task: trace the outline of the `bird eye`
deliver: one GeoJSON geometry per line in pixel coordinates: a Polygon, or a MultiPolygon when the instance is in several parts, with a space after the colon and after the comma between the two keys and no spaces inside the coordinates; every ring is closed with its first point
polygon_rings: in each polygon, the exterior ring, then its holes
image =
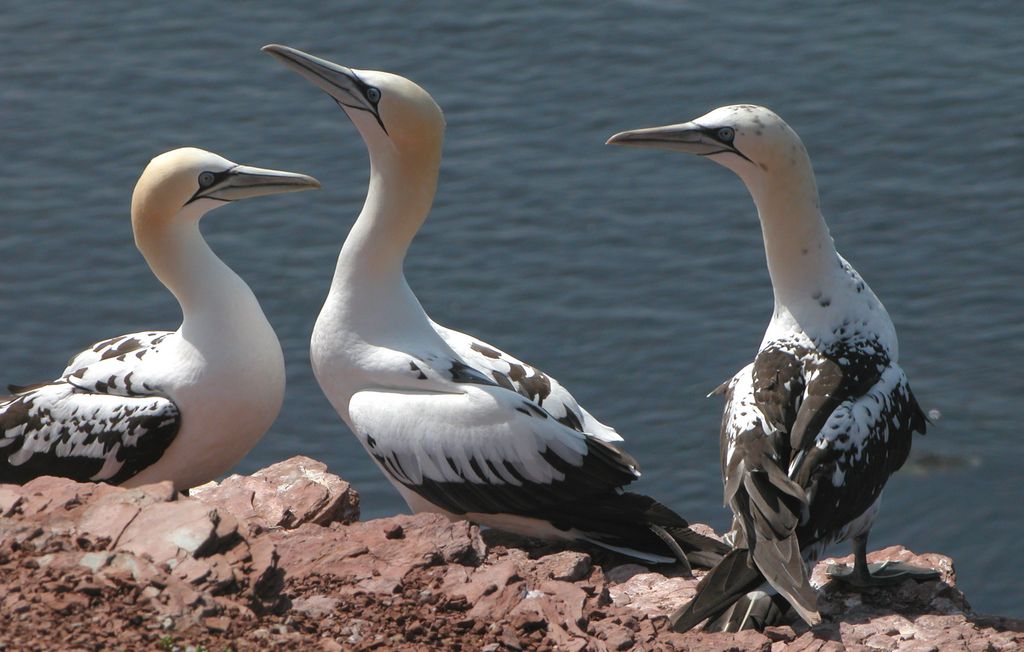
{"type": "Polygon", "coordinates": [[[376,103],[380,100],[381,96],[381,92],[377,88],[373,87],[368,87],[365,92],[366,98],[372,103],[376,103]]]}
{"type": "Polygon", "coordinates": [[[200,188],[207,188],[211,186],[215,182],[216,178],[213,172],[206,171],[201,173],[198,178],[198,181],[200,188]]]}
{"type": "Polygon", "coordinates": [[[720,141],[728,143],[733,141],[735,134],[734,129],[730,127],[724,127],[719,129],[717,133],[717,137],[720,141]]]}

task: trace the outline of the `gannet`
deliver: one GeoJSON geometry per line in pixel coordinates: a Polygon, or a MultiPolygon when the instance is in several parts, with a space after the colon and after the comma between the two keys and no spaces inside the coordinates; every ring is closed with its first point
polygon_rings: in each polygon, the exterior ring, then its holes
{"type": "Polygon", "coordinates": [[[350,69],[277,44],[263,48],[331,96],[353,122],[368,146],[371,168],[367,199],[341,250],[328,297],[317,320],[310,345],[314,373],[329,401],[414,512],[432,512],[530,536],[565,540],[580,539],[650,561],[712,564],[729,548],[722,543],[689,530],[685,520],[647,496],[619,491],[639,476],[636,461],[613,445],[623,439],[584,410],[555,379],[514,357],[471,336],[438,325],[429,318],[406,281],[402,268],[406,251],[431,208],[437,184],[445,123],[441,110],[427,92],[409,80],[390,73],[350,69]]]}
{"type": "Polygon", "coordinates": [[[102,341],[75,355],[57,380],[37,385],[9,388],[14,395],[0,401],[0,483],[22,483],[41,475],[60,475],[83,481],[116,483],[133,486],[170,479],[179,491],[204,483],[229,470],[255,445],[277,416],[284,397],[285,375],[281,345],[248,285],[214,254],[200,233],[199,222],[206,212],[238,199],[318,188],[320,184],[310,176],[239,165],[201,149],[182,148],[154,157],[140,177],[132,196],[131,215],[136,245],[159,280],[172,292],[182,308],[183,320],[178,330],[131,333],[102,341]]]}
{"type": "Polygon", "coordinates": [[[798,135],[773,112],[760,106],[740,105],[719,108],[688,123],[622,132],[609,138],[608,144],[669,149],[707,157],[738,174],[757,205],[775,300],[774,312],[755,359],[719,389],[727,397],[721,429],[721,460],[726,502],[735,515],[730,538],[736,547],[701,583],[696,597],[674,616],[676,628],[687,630],[709,616],[714,617],[766,579],[810,625],[821,620],[803,562],[816,561],[828,545],[851,537],[856,560],[853,569],[834,573],[859,587],[889,583],[911,576],[933,578],[937,574],[891,565],[869,569],[865,555],[868,534],[879,508],[880,495],[887,479],[907,460],[913,432],[925,433],[926,420],[899,365],[896,331],[884,307],[853,267],[837,253],[822,215],[811,161],[798,135]]]}

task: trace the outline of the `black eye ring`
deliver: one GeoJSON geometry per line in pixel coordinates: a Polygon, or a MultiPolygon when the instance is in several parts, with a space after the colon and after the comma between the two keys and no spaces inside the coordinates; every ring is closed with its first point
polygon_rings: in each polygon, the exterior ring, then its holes
{"type": "Polygon", "coordinates": [[[216,177],[214,173],[207,171],[201,173],[198,177],[198,181],[200,188],[207,188],[213,185],[216,180],[216,177]]]}
{"type": "Polygon", "coordinates": [[[721,141],[725,143],[730,143],[734,140],[735,134],[734,128],[729,127],[723,127],[718,130],[717,134],[717,138],[721,141]]]}
{"type": "Polygon", "coordinates": [[[381,96],[380,90],[374,87],[368,87],[365,92],[366,98],[372,103],[376,104],[380,100],[381,96]]]}

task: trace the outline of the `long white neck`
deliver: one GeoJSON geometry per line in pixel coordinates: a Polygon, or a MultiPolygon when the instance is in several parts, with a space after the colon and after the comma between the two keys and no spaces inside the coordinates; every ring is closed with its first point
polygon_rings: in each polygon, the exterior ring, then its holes
{"type": "Polygon", "coordinates": [[[226,339],[243,339],[246,330],[269,325],[254,295],[248,285],[224,263],[209,247],[199,230],[198,216],[179,215],[163,224],[136,234],[138,246],[154,274],[174,295],[182,308],[183,320],[179,333],[199,348],[214,343],[219,344],[226,339]]]}
{"type": "Polygon", "coordinates": [[[768,268],[777,306],[796,309],[817,295],[824,296],[831,291],[840,271],[839,258],[827,226],[821,214],[818,192],[810,162],[801,156],[789,166],[780,166],[764,173],[742,175],[757,208],[762,231],[768,268]]]}
{"type": "Polygon", "coordinates": [[[427,160],[403,158],[393,148],[371,148],[369,189],[364,205],[341,250],[335,275],[333,291],[341,281],[345,281],[357,274],[361,277],[368,275],[390,278],[400,273],[408,247],[429,213],[435,195],[439,168],[439,156],[434,160],[427,160]]]}
{"type": "Polygon", "coordinates": [[[429,329],[429,320],[405,280],[403,266],[408,247],[429,213],[435,195],[440,164],[440,149],[415,156],[401,153],[387,141],[368,141],[370,156],[370,181],[366,201],[340,252],[329,295],[318,322],[336,334],[340,333],[373,343],[388,343],[403,332],[429,329]]]}
{"type": "Polygon", "coordinates": [[[894,360],[899,353],[895,330],[882,304],[854,270],[846,265],[837,252],[820,209],[820,203],[810,159],[800,150],[793,158],[768,170],[756,171],[748,167],[740,173],[757,207],[775,300],[774,316],[762,343],[762,348],[776,338],[803,332],[816,345],[857,337],[876,337],[894,360]]]}

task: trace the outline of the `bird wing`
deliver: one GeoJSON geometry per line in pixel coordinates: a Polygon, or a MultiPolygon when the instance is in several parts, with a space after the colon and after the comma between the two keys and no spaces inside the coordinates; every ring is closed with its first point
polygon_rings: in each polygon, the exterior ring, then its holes
{"type": "Polygon", "coordinates": [[[762,415],[765,427],[763,446],[770,447],[773,474],[779,469],[806,494],[806,510],[801,520],[801,543],[804,547],[836,532],[868,509],[879,495],[889,476],[901,467],[909,454],[912,432],[926,432],[926,419],[909,387],[904,372],[889,357],[882,346],[869,340],[855,343],[841,342],[821,352],[768,346],[756,358],[751,371],[751,394],[755,409],[762,415]]]}
{"type": "MultiPolygon", "coordinates": [[[[757,399],[763,396],[754,380],[758,377],[756,360],[735,377],[726,391],[726,407],[722,423],[723,477],[725,485],[725,500],[735,515],[733,538],[736,547],[749,550],[748,562],[752,561],[766,580],[794,606],[806,621],[813,623],[821,619],[816,610],[816,596],[808,581],[796,530],[806,509],[806,494],[802,487],[789,478],[785,470],[788,460],[785,456],[788,438],[773,427],[757,399]]],[[[705,605],[700,611],[705,615],[717,613],[731,605],[737,596],[747,591],[755,578],[743,576],[741,586],[725,586],[742,576],[729,573],[715,574],[716,581],[708,581],[693,603],[705,605]]],[[[786,410],[781,407],[776,411],[782,414],[786,410]]]]}
{"type": "Polygon", "coordinates": [[[458,391],[432,391],[427,380],[418,391],[368,390],[357,392],[350,401],[349,412],[356,434],[384,471],[398,482],[447,511],[460,515],[469,512],[541,515],[546,507],[609,493],[639,477],[636,461],[607,443],[563,425],[531,400],[497,385],[468,382],[458,385],[458,391]]]}
{"type": "Polygon", "coordinates": [[[824,353],[768,347],[729,384],[722,430],[724,497],[736,516],[733,536],[737,546],[748,548],[754,562],[774,588],[784,595],[809,623],[817,617],[816,600],[807,580],[801,552],[812,544],[837,538],[847,525],[867,510],[878,498],[887,478],[906,461],[913,431],[924,432],[925,420],[900,368],[878,347],[845,345],[843,350],[824,353]]]}
{"type": "Polygon", "coordinates": [[[788,474],[808,493],[809,516],[800,526],[800,540],[806,543],[832,537],[869,508],[879,497],[889,477],[903,465],[909,455],[913,433],[926,433],[927,420],[911,390],[903,370],[891,362],[863,394],[848,397],[833,410],[809,446],[793,455],[788,474]]]}
{"type": "Polygon", "coordinates": [[[121,483],[155,462],[172,442],[180,427],[180,414],[173,402],[162,396],[127,396],[79,388],[63,379],[27,390],[0,403],[0,482],[20,484],[40,475],[56,475],[83,481],[121,483]]]}
{"type": "Polygon", "coordinates": [[[95,343],[90,347],[80,352],[71,358],[61,376],[68,375],[82,368],[87,367],[103,360],[133,353],[138,356],[144,351],[157,345],[172,332],[169,331],[149,331],[125,334],[95,343]]]}
{"type": "Polygon", "coordinates": [[[0,482],[22,483],[41,475],[57,475],[83,481],[121,483],[157,461],[177,435],[182,420],[178,407],[161,392],[148,373],[147,356],[155,354],[165,334],[147,332],[146,337],[123,336],[106,341],[108,345],[92,348],[71,360],[68,373],[50,383],[14,388],[16,395],[0,401],[0,482]]]}
{"type": "Polygon", "coordinates": [[[582,407],[570,393],[555,379],[536,368],[472,336],[453,330],[432,322],[433,327],[451,349],[472,366],[489,374],[496,383],[528,398],[544,408],[551,416],[564,425],[607,442],[622,442],[623,438],[612,428],[600,422],[582,407]]]}

